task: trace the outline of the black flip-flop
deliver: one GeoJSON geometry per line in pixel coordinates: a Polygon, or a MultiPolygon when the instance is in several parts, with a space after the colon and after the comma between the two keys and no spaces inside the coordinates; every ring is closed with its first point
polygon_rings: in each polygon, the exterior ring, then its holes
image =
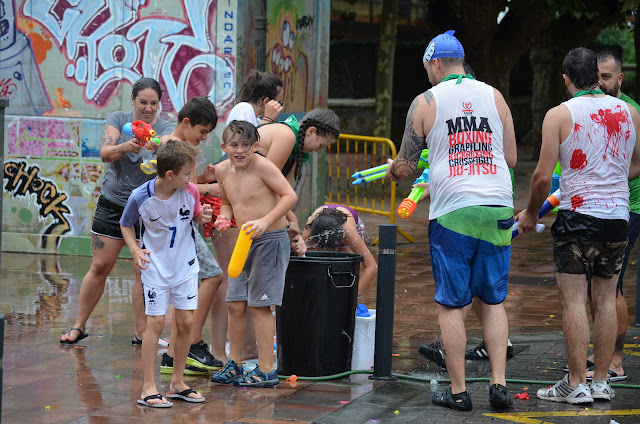
{"type": "MultiPolygon", "coordinates": [[[[608,370],[608,380],[611,382],[624,381],[628,378],[626,374],[619,375],[613,371],[612,370],[608,370]]],[[[594,371],[595,367],[594,365],[589,367],[588,367],[587,371],[594,371]]],[[[593,380],[593,376],[587,376],[586,379],[588,382],[593,380]]]]}
{"type": "Polygon", "coordinates": [[[172,402],[165,403],[155,404],[148,403],[149,400],[154,399],[158,399],[162,400],[163,396],[162,395],[158,393],[158,394],[148,396],[143,399],[138,399],[137,402],[138,404],[154,408],[168,408],[173,406],[172,402]]]}
{"type": "Polygon", "coordinates": [[[75,330],[79,332],[80,333],[76,339],[72,340],[64,340],[60,339],[60,343],[65,344],[75,344],[81,340],[87,337],[88,337],[88,333],[86,333],[81,329],[76,327],[72,327],[68,332],[67,335],[70,336],[71,331],[75,330]]]}
{"type": "Polygon", "coordinates": [[[186,389],[179,393],[169,394],[168,393],[166,397],[169,399],[182,400],[187,402],[196,403],[200,403],[205,402],[205,398],[204,397],[198,398],[192,398],[187,395],[192,394],[197,394],[197,392],[190,388],[186,389]]]}

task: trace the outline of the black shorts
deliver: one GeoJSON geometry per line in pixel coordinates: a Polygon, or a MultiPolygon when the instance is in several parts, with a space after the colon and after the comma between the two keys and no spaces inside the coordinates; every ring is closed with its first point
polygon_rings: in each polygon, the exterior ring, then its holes
{"type": "MultiPolygon", "coordinates": [[[[109,201],[101,196],[98,200],[93,222],[92,227],[92,233],[116,239],[123,239],[123,238],[120,226],[120,220],[125,208],[109,201]]],[[[139,223],[137,221],[134,227],[136,239],[139,239],[140,231],[139,223]]]]}
{"type": "Polygon", "coordinates": [[[602,219],[571,211],[559,211],[551,230],[554,241],[553,249],[556,272],[571,274],[586,274],[587,281],[591,281],[592,277],[605,278],[611,278],[621,270],[627,242],[628,222],[620,219],[602,219]]]}

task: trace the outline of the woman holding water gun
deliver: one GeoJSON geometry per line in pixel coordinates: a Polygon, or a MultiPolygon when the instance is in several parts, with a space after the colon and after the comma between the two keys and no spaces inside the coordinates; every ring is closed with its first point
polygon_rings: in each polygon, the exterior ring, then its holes
{"type": "MultiPolygon", "coordinates": [[[[131,104],[133,108],[132,112],[119,111],[113,112],[107,119],[102,137],[100,154],[101,160],[107,164],[100,197],[98,201],[92,227],[92,247],[93,257],[90,269],[83,279],[79,297],[78,311],[75,323],[67,333],[61,337],[60,344],[74,344],[87,337],[86,322],[100,299],[104,290],[106,279],[113,267],[124,244],[119,222],[125,205],[132,190],[154,177],[141,171],[139,164],[152,158],[152,152],[143,147],[140,141],[124,133],[124,125],[139,120],[151,125],[157,136],[164,140],[172,132],[174,124],[157,116],[162,90],[158,82],[151,78],[143,78],[134,83],[131,96],[131,104]]],[[[144,313],[143,295],[139,269],[134,264],[134,269],[136,277],[132,295],[136,326],[132,343],[140,345],[146,326],[146,317],[144,313]]],[[[146,143],[147,147],[157,150],[158,143],[146,143]]]]}

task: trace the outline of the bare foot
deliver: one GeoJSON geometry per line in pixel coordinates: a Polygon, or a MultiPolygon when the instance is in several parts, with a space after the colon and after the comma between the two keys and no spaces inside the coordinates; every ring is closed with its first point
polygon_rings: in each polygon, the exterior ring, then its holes
{"type": "MultiPolygon", "coordinates": [[[[614,367],[610,364],[609,370],[614,372],[616,375],[620,376],[624,376],[624,371],[622,367],[614,367]]],[[[593,370],[587,370],[586,375],[587,379],[592,379],[594,375],[595,371],[593,370]]],[[[611,376],[610,372],[609,374],[609,378],[611,376]]]]}
{"type": "MultiPolygon", "coordinates": [[[[169,391],[172,394],[178,394],[186,390],[189,390],[190,388],[186,383],[182,382],[176,384],[172,383],[170,384],[169,391]]],[[[195,392],[188,393],[187,396],[188,397],[192,399],[201,399],[203,398],[202,394],[198,393],[194,391],[195,392]]]]}
{"type": "MultiPolygon", "coordinates": [[[[153,405],[168,404],[169,402],[163,395],[161,399],[155,398],[147,399],[146,401],[149,405],[153,405]]],[[[140,400],[143,400],[149,396],[153,396],[157,394],[158,393],[148,393],[142,392],[141,395],[140,400]]]]}
{"type": "Polygon", "coordinates": [[[86,337],[86,332],[85,334],[84,329],[80,329],[80,327],[73,327],[65,334],[61,336],[60,341],[62,343],[68,344],[72,344],[75,343],[81,339],[86,337]]]}

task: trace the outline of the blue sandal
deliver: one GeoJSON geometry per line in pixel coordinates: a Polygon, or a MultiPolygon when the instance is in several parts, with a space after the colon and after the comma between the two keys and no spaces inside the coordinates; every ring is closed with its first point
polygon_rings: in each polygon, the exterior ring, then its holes
{"type": "Polygon", "coordinates": [[[264,373],[257,367],[252,370],[252,371],[245,375],[232,381],[234,385],[240,387],[273,387],[279,384],[279,381],[277,376],[277,372],[275,369],[267,374],[264,373]]]}
{"type": "Polygon", "coordinates": [[[213,374],[211,378],[211,382],[222,384],[228,384],[232,383],[235,379],[241,377],[243,374],[243,368],[237,365],[237,363],[230,359],[229,358],[224,367],[219,371],[213,374]]]}

